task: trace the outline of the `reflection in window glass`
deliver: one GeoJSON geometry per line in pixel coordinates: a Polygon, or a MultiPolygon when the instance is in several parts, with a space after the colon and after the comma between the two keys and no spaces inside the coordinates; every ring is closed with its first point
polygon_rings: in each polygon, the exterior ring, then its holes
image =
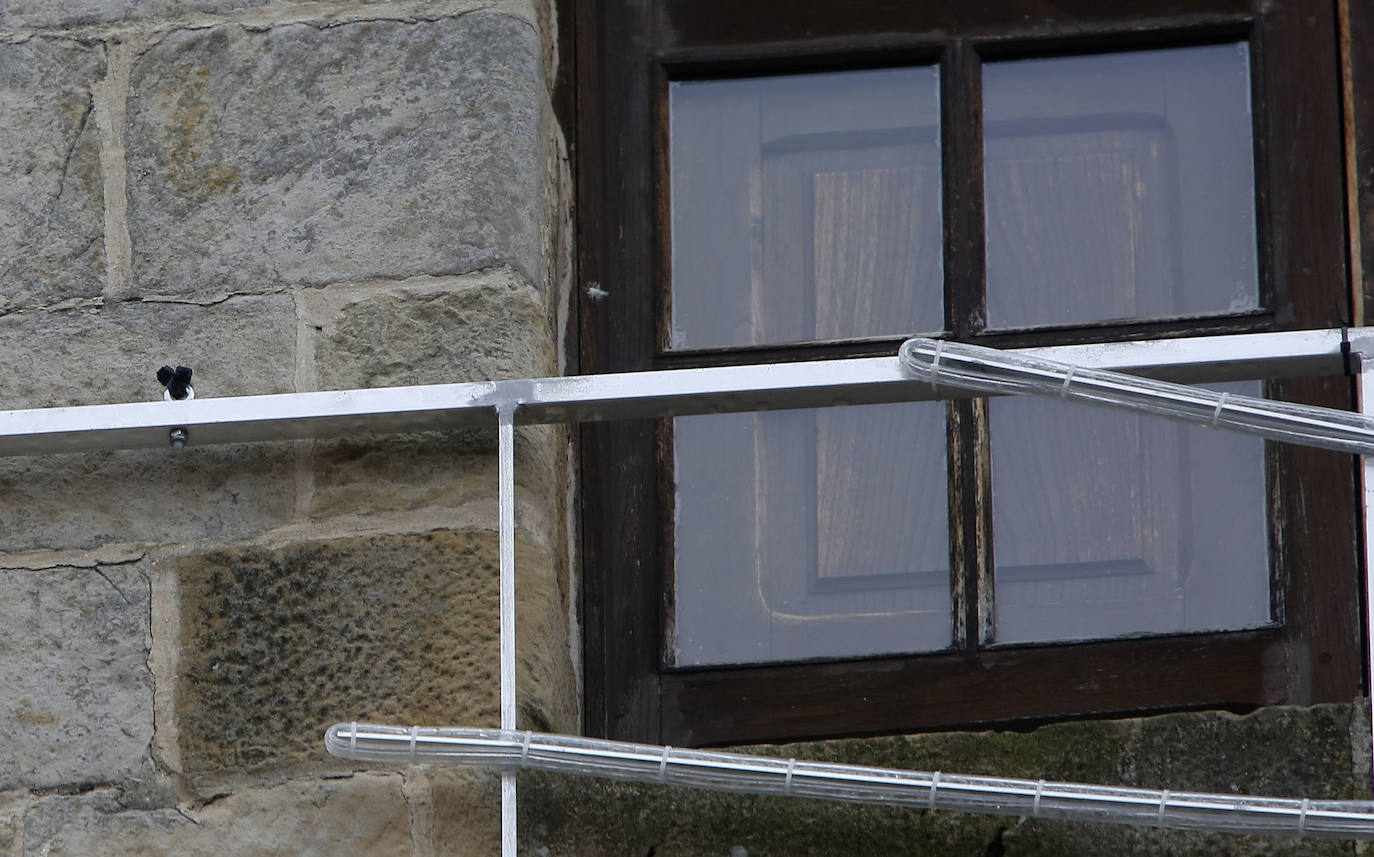
{"type": "Polygon", "coordinates": [[[983,70],[987,281],[987,324],[991,328],[1076,324],[1109,320],[1243,312],[1259,308],[1248,51],[1244,43],[984,64],[983,70]]]}
{"type": "MultiPolygon", "coordinates": [[[[996,642],[1015,642],[1104,638],[1130,634],[1239,629],[1264,624],[1270,619],[1263,440],[1153,417],[1032,397],[1013,397],[990,400],[994,528],[996,642]]],[[[1215,390],[1260,396],[1258,382],[1210,386],[1215,390]]]]}
{"type": "Polygon", "coordinates": [[[703,81],[670,83],[671,243],[671,348],[701,348],[906,334],[943,329],[938,80],[935,66],[703,81]]]}
{"type": "Polygon", "coordinates": [[[676,502],[674,654],[678,666],[759,662],[936,650],[951,645],[944,405],[935,402],[677,418],[674,423],[676,502]]]}

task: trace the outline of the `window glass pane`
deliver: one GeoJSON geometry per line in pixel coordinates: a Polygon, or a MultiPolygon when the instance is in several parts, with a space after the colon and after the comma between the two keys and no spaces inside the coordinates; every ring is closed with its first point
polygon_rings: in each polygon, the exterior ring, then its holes
{"type": "Polygon", "coordinates": [[[938,80],[935,66],[705,81],[670,83],[671,234],[672,242],[671,347],[700,348],[905,334],[943,329],[938,80]]]}
{"type": "MultiPolygon", "coordinates": [[[[1270,619],[1268,545],[1263,440],[1159,418],[1030,397],[990,400],[994,527],[996,641],[1011,642],[1103,638],[1130,634],[1239,629],[1267,623],[1270,619]]],[[[1256,397],[1260,394],[1258,381],[1209,387],[1256,397]]]]}
{"type": "Polygon", "coordinates": [[[678,665],[743,663],[935,650],[951,645],[951,629],[944,406],[936,402],[677,418],[674,424],[676,494],[675,633],[673,648],[678,665]]]}
{"type": "Polygon", "coordinates": [[[990,328],[1077,324],[1097,321],[1241,312],[1259,308],[1248,51],[1244,43],[1071,57],[986,63],[983,74],[984,106],[987,291],[987,323],[990,328]]]}

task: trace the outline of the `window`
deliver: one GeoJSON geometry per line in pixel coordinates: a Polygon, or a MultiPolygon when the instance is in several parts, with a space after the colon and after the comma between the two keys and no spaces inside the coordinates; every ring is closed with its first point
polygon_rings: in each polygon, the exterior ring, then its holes
{"type": "MultiPolygon", "coordinates": [[[[579,192],[582,214],[581,278],[599,287],[582,305],[581,371],[592,372],[891,354],[906,335],[929,332],[992,345],[1027,345],[1327,326],[1347,324],[1334,23],[1252,2],[1088,4],[1066,24],[1008,2],[995,8],[886,9],[883,3],[725,6],[626,2],[579,8],[579,192]]],[[[963,400],[587,426],[583,431],[587,728],[591,733],[687,745],[897,731],[1187,707],[1247,707],[1351,698],[1360,689],[1353,472],[1349,457],[1262,444],[1105,412],[1086,413],[1040,402],[963,400]]],[[[1351,404],[1343,380],[1267,379],[1266,394],[1338,407],[1351,404]]]]}

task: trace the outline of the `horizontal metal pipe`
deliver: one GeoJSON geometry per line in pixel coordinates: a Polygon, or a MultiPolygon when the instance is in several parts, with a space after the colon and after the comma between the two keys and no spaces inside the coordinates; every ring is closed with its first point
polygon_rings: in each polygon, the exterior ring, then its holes
{"type": "MultiPolygon", "coordinates": [[[[928,385],[905,375],[896,356],[389,388],[217,398],[207,395],[213,379],[203,379],[198,399],[0,411],[0,456],[168,446],[171,430],[186,429],[188,446],[444,429],[473,424],[494,429],[498,407],[514,407],[517,424],[578,422],[679,415],[926,400],[959,395],[951,391],[933,392],[928,385]]],[[[1345,373],[1345,331],[1332,329],[1024,349],[1009,352],[1191,383],[1251,378],[1345,373]]]]}
{"type": "Polygon", "coordinates": [[[1249,834],[1293,834],[1323,838],[1374,839],[1374,803],[1363,801],[1326,801],[1183,792],[855,766],[734,753],[695,750],[520,731],[448,727],[401,727],[342,722],[327,729],[325,740],[327,751],[341,758],[392,763],[444,763],[512,769],[533,769],[638,782],[669,784],[724,791],[767,794],[978,813],[1249,834]]]}

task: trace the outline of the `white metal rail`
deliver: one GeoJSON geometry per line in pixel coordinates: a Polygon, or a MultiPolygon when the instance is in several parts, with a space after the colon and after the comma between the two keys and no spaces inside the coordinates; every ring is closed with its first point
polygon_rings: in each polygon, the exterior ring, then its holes
{"type": "MultiPolygon", "coordinates": [[[[355,390],[211,398],[213,379],[203,379],[199,397],[189,400],[0,411],[0,456],[167,446],[171,429],[185,428],[190,446],[452,428],[464,425],[495,426],[497,408],[510,407],[517,425],[936,399],[947,395],[903,374],[898,357],[888,357],[355,390]]],[[[1253,334],[1025,349],[1016,352],[1088,367],[1123,371],[1185,383],[1347,373],[1346,351],[1359,333],[1374,337],[1374,328],[1253,334]]]]}
{"type": "MultiPolygon", "coordinates": [[[[514,657],[515,646],[513,429],[516,425],[925,400],[958,395],[906,375],[897,356],[811,362],[276,395],[0,411],[0,455],[42,454],[123,448],[152,448],[171,444],[195,446],[449,428],[472,424],[499,428],[502,727],[515,728],[514,657]]],[[[1374,356],[1374,328],[1360,328],[1236,335],[1025,349],[1017,353],[1098,369],[1116,370],[1187,383],[1259,378],[1351,374],[1374,366],[1359,359],[1374,356]]],[[[502,791],[503,854],[514,855],[515,787],[513,776],[504,776],[502,791]]],[[[1374,469],[1365,464],[1366,527],[1374,504],[1374,469]]],[[[1362,372],[1363,408],[1374,408],[1374,372],[1362,372]]]]}

